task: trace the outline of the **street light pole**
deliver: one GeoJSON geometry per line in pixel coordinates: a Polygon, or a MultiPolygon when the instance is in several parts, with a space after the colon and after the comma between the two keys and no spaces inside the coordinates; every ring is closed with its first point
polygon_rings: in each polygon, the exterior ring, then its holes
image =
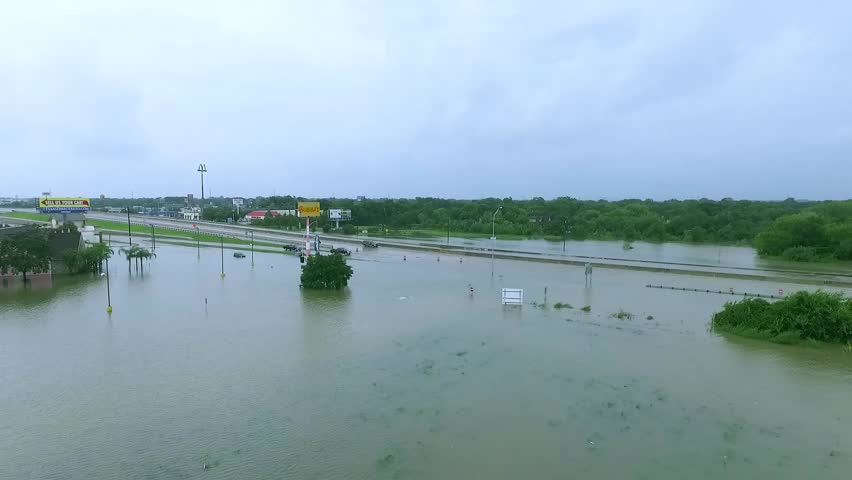
{"type": "Polygon", "coordinates": [[[496,216],[502,208],[502,205],[492,214],[492,235],[491,239],[492,243],[491,256],[491,275],[493,278],[494,270],[494,250],[496,246],[496,232],[495,228],[496,216]]]}
{"type": "MultiPolygon", "coordinates": [[[[109,254],[107,254],[105,258],[106,266],[106,274],[107,290],[108,302],[107,313],[110,314],[112,313],[111,300],[110,286],[109,271],[109,254]]],[[[102,231],[99,235],[100,239],[100,243],[103,244],[102,231]]]]}
{"type": "Polygon", "coordinates": [[[111,298],[110,289],[109,266],[109,256],[107,256],[105,260],[106,262],[106,274],[107,288],[108,302],[107,313],[110,314],[112,313],[111,298]]]}
{"type": "Polygon", "coordinates": [[[127,214],[127,224],[129,240],[129,245],[132,246],[132,237],[130,219],[130,208],[129,206],[126,210],[127,214]]]}
{"type": "Polygon", "coordinates": [[[250,231],[245,234],[248,235],[250,234],[251,240],[251,266],[253,267],[255,266],[253,253],[254,254],[253,248],[254,244],[253,235],[253,230],[250,230],[250,231]]]}
{"type": "Polygon", "coordinates": [[[224,242],[223,244],[224,237],[220,235],[221,258],[221,275],[219,275],[223,278],[225,277],[224,266],[224,242]]]}
{"type": "Polygon", "coordinates": [[[155,253],[156,247],[156,241],[155,232],[155,228],[153,224],[149,224],[150,228],[151,226],[152,238],[152,243],[153,241],[152,249],[155,253]]]}

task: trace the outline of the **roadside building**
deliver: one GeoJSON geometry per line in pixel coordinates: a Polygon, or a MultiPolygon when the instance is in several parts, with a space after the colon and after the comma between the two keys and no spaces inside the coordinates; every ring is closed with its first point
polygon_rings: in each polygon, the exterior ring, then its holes
{"type": "Polygon", "coordinates": [[[244,219],[249,222],[256,220],[261,220],[265,218],[268,212],[272,217],[277,217],[283,215],[279,211],[273,210],[256,210],[250,212],[245,215],[244,219]]]}
{"type": "Polygon", "coordinates": [[[180,208],[180,212],[182,215],[184,220],[191,220],[196,221],[200,220],[200,216],[201,212],[199,207],[188,207],[186,208],[180,208]]]}
{"type": "Polygon", "coordinates": [[[51,227],[56,228],[67,223],[73,223],[78,229],[82,229],[85,227],[86,217],[84,213],[70,212],[72,213],[51,213],[51,227]]]}
{"type": "Polygon", "coordinates": [[[65,232],[52,232],[48,237],[48,243],[51,255],[51,271],[56,274],[69,273],[68,269],[65,263],[65,256],[70,252],[75,252],[84,247],[82,235],[79,231],[69,231],[65,232]]]}

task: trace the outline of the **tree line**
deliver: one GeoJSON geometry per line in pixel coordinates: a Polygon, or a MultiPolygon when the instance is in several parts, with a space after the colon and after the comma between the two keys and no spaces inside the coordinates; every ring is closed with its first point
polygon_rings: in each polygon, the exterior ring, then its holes
{"type": "Polygon", "coordinates": [[[760,254],[767,256],[781,256],[792,261],[852,260],[852,201],[843,201],[839,202],[821,202],[796,213],[779,218],[756,236],[754,244],[760,254]]]}
{"type": "MultiPolygon", "coordinates": [[[[353,225],[392,229],[413,229],[460,232],[491,235],[493,216],[497,235],[582,239],[706,242],[750,244],[758,234],[779,218],[805,210],[816,202],[802,202],[791,199],[780,201],[752,201],[725,199],[718,201],[704,199],[658,201],[648,200],[592,201],[563,197],[551,200],[540,198],[524,200],[490,198],[478,200],[457,200],[433,198],[398,199],[368,199],[359,201],[348,199],[319,199],[324,210],[331,208],[347,208],[353,211],[353,225]]],[[[267,197],[253,200],[253,209],[290,209],[298,199],[293,197],[267,197]]],[[[296,222],[282,219],[277,222],[296,222]]]]}

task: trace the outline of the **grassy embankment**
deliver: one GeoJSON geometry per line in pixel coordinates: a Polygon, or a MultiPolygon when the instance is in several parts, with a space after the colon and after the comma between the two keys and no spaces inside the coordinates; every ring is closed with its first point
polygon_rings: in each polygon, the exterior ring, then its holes
{"type": "MultiPolygon", "coordinates": [[[[154,233],[158,236],[186,240],[218,243],[222,237],[218,235],[202,233],[199,234],[161,227],[154,227],[154,233]]],[[[86,224],[107,231],[112,231],[126,234],[127,230],[127,223],[103,220],[87,219],[86,224]]],[[[21,219],[46,222],[50,220],[50,216],[46,214],[23,212],[2,213],[2,216],[21,219]]],[[[131,233],[139,234],[143,236],[149,236],[151,233],[151,228],[143,225],[136,225],[132,224],[130,228],[131,233]]],[[[245,240],[236,238],[224,237],[223,243],[233,245],[251,245],[250,240],[245,240]]],[[[280,245],[273,243],[256,241],[254,246],[264,246],[279,247],[280,245]]]]}
{"type": "Polygon", "coordinates": [[[726,304],[723,310],[713,315],[712,322],[712,330],[785,344],[796,344],[805,341],[812,341],[844,344],[848,346],[852,343],[852,299],[844,297],[842,293],[832,293],[821,291],[812,292],[800,291],[776,302],[771,302],[758,298],[752,298],[726,304]]]}

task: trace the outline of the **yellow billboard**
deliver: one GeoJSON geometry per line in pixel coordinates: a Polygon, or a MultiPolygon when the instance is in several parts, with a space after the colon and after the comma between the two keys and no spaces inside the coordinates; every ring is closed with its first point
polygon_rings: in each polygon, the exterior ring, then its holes
{"type": "Polygon", "coordinates": [[[320,202],[298,202],[298,212],[300,217],[316,217],[320,216],[320,202]]]}
{"type": "Polygon", "coordinates": [[[48,213],[59,213],[86,212],[90,210],[90,199],[81,197],[40,197],[38,207],[41,212],[48,213]]]}

